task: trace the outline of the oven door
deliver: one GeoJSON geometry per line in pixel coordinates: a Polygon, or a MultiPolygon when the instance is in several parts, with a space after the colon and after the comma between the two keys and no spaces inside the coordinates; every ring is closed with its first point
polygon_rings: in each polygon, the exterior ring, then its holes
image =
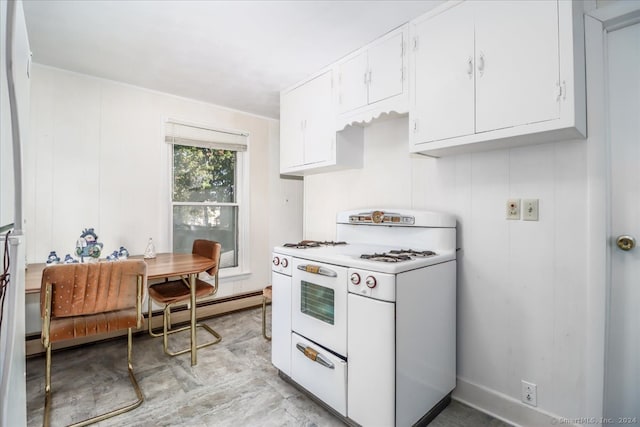
{"type": "Polygon", "coordinates": [[[347,268],[328,264],[319,263],[307,260],[294,258],[292,262],[292,330],[312,341],[345,357],[347,353],[347,268]]]}

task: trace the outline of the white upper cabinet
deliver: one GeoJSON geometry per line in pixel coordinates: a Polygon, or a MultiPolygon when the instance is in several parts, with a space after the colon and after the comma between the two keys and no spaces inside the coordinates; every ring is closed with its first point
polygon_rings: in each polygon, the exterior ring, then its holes
{"type": "Polygon", "coordinates": [[[291,89],[281,93],[280,142],[280,173],[288,175],[300,175],[353,166],[362,165],[362,140],[355,137],[354,132],[347,132],[343,135],[336,134],[335,127],[336,114],[333,84],[333,68],[324,71],[307,81],[291,89]],[[339,145],[335,144],[338,139],[339,145]]]}
{"type": "Polygon", "coordinates": [[[304,136],[304,120],[301,109],[299,107],[302,103],[302,88],[297,88],[281,94],[280,107],[281,105],[280,124],[280,167],[281,173],[304,164],[303,152],[304,136]]]}
{"type": "Polygon", "coordinates": [[[558,26],[558,5],[556,0],[539,1],[505,1],[483,4],[474,4],[475,15],[476,107],[476,132],[482,132],[530,123],[540,122],[559,118],[560,103],[557,95],[560,80],[559,71],[558,26]]]}
{"type": "Polygon", "coordinates": [[[307,165],[331,160],[333,156],[332,150],[335,145],[335,132],[333,128],[335,117],[332,92],[332,71],[327,71],[289,91],[285,92],[281,95],[281,173],[307,165]]]}
{"type": "Polygon", "coordinates": [[[369,85],[368,102],[374,103],[403,93],[403,84],[405,68],[404,53],[407,34],[402,31],[398,31],[391,36],[372,46],[368,52],[369,71],[368,80],[369,85]]]}
{"type": "Polygon", "coordinates": [[[580,137],[586,136],[582,11],[578,3],[553,0],[532,1],[472,1],[447,4],[411,22],[410,30],[414,45],[411,57],[410,128],[411,151],[436,156],[580,137]]]}
{"type": "Polygon", "coordinates": [[[431,19],[417,22],[412,28],[414,41],[411,105],[412,139],[416,141],[432,141],[472,134],[475,132],[474,58],[474,34],[473,15],[468,4],[463,3],[447,12],[437,15],[431,19]]]}
{"type": "Polygon", "coordinates": [[[303,98],[300,105],[302,111],[306,113],[304,119],[304,142],[303,147],[305,165],[325,162],[332,162],[335,158],[335,145],[336,135],[333,128],[335,123],[335,113],[333,91],[333,73],[329,71],[312,80],[303,86],[303,98]]]}
{"type": "Polygon", "coordinates": [[[338,77],[338,109],[337,130],[342,130],[347,124],[367,122],[383,113],[407,113],[408,109],[407,97],[406,68],[407,61],[406,46],[408,35],[408,26],[404,25],[346,57],[337,63],[338,77]]]}
{"type": "Polygon", "coordinates": [[[343,113],[351,111],[357,108],[368,104],[368,59],[367,52],[365,51],[345,61],[338,66],[339,96],[338,94],[339,113],[343,113]]]}
{"type": "Polygon", "coordinates": [[[463,1],[456,0],[447,2],[348,55],[306,81],[281,93],[281,173],[299,175],[349,167],[359,167],[362,163],[363,134],[362,125],[384,115],[392,117],[409,113],[409,133],[410,151],[436,157],[445,155],[586,137],[586,122],[583,3],[560,0],[521,1],[517,0],[485,0],[463,1]]]}

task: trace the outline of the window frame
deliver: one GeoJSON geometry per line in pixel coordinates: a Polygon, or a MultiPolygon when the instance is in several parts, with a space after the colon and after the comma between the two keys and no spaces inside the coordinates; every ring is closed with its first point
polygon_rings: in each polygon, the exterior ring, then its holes
{"type": "Polygon", "coordinates": [[[203,148],[203,144],[194,144],[167,142],[168,177],[169,233],[169,246],[173,249],[174,231],[173,223],[174,217],[174,206],[237,206],[237,253],[238,266],[219,269],[219,279],[241,276],[250,274],[249,263],[249,214],[250,209],[249,198],[249,186],[250,182],[249,167],[249,151],[250,143],[249,132],[233,129],[228,129],[168,118],[165,122],[165,142],[168,137],[166,126],[172,124],[196,127],[213,131],[246,136],[246,151],[235,150],[231,147],[225,149],[236,152],[235,190],[236,194],[235,202],[177,202],[173,200],[174,177],[173,150],[173,145],[191,146],[203,148]]]}

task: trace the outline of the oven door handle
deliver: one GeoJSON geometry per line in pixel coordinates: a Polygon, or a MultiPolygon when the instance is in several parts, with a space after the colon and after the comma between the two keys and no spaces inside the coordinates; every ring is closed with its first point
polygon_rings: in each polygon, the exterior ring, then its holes
{"type": "Polygon", "coordinates": [[[337,277],[337,273],[334,271],[325,267],[320,266],[316,265],[309,264],[307,265],[299,265],[296,267],[300,270],[310,273],[317,274],[329,277],[337,277]]]}
{"type": "Polygon", "coordinates": [[[334,364],[328,359],[323,355],[316,350],[301,343],[297,343],[296,348],[305,355],[309,359],[318,363],[321,365],[326,367],[330,369],[334,369],[334,364]]]}

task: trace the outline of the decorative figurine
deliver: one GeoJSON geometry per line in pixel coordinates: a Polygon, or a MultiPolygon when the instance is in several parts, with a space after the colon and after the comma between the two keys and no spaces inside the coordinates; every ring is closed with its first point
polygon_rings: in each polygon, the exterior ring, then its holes
{"type": "Polygon", "coordinates": [[[117,261],[119,257],[118,252],[117,250],[114,250],[112,254],[111,254],[106,257],[107,261],[117,261]]]}
{"type": "Polygon", "coordinates": [[[143,256],[144,259],[149,259],[156,258],[156,256],[155,247],[153,243],[152,238],[149,238],[149,240],[143,256]]]}
{"type": "Polygon", "coordinates": [[[123,259],[128,259],[129,255],[129,252],[125,247],[121,246],[118,253],[118,258],[123,259]]]}
{"type": "Polygon", "coordinates": [[[96,261],[100,256],[103,246],[103,244],[97,241],[98,237],[93,228],[88,228],[83,231],[76,244],[76,255],[80,256],[81,262],[85,262],[85,257],[89,261],[96,261]]]}
{"type": "Polygon", "coordinates": [[[51,251],[46,261],[46,264],[51,265],[57,264],[60,262],[60,258],[57,255],[55,251],[51,251]]]}
{"type": "Polygon", "coordinates": [[[70,255],[71,254],[67,254],[65,255],[64,264],[71,264],[78,263],[78,260],[77,260],[70,255]]]}

